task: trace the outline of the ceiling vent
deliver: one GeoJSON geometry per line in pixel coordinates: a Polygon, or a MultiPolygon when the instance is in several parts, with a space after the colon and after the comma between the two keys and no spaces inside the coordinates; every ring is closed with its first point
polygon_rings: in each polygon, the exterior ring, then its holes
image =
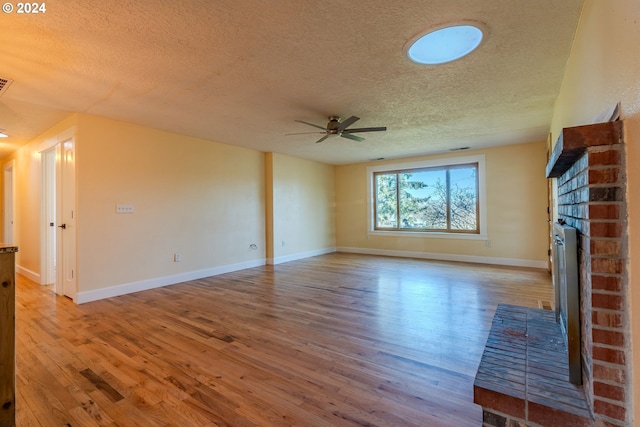
{"type": "Polygon", "coordinates": [[[4,95],[4,94],[7,90],[13,81],[14,80],[2,78],[0,76],[0,96],[4,95]]]}

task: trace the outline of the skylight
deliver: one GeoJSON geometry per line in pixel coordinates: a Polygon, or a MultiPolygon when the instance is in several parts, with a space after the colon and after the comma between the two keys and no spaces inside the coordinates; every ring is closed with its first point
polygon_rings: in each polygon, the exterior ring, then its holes
{"type": "Polygon", "coordinates": [[[431,31],[420,37],[412,43],[407,52],[410,59],[416,63],[432,65],[446,63],[458,59],[467,55],[477,48],[483,39],[483,33],[481,29],[473,25],[457,25],[446,27],[431,31]]]}

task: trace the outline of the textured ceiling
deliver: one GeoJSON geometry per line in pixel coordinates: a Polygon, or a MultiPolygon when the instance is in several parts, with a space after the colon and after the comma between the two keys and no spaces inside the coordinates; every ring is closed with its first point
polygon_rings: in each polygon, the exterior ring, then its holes
{"type": "Polygon", "coordinates": [[[0,144],[1,158],[73,112],[89,113],[210,140],[336,164],[440,152],[464,146],[477,147],[545,140],[581,9],[582,0],[394,0],[98,0],[46,0],[46,13],[30,15],[11,13],[0,14],[0,77],[15,80],[0,98],[0,129],[11,135],[0,144]],[[462,20],[480,22],[488,32],[478,50],[457,61],[438,66],[420,66],[409,61],[403,52],[407,41],[428,28],[462,20]],[[353,127],[388,126],[388,132],[362,133],[364,143],[336,137],[315,145],[320,135],[284,135],[315,130],[294,120],[298,119],[324,126],[329,115],[362,117],[353,127]]]}

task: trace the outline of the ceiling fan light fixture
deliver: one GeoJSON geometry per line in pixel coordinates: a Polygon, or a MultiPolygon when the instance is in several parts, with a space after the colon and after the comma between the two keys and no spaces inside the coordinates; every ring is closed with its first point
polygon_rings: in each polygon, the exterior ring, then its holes
{"type": "Polygon", "coordinates": [[[422,33],[408,42],[407,55],[414,62],[419,64],[434,65],[447,63],[462,58],[475,50],[482,43],[484,36],[484,32],[479,24],[475,23],[461,23],[429,29],[426,33],[422,33]]]}
{"type": "MultiPolygon", "coordinates": [[[[360,142],[364,141],[364,138],[353,134],[363,132],[368,132],[387,131],[387,126],[376,127],[356,128],[351,128],[349,127],[361,118],[355,116],[351,116],[343,121],[339,116],[329,116],[327,126],[323,127],[315,124],[300,120],[294,120],[297,122],[305,124],[322,130],[322,132],[310,132],[313,133],[325,133],[325,135],[315,142],[319,143],[325,140],[331,136],[338,136],[360,142]]],[[[289,135],[295,135],[301,133],[290,133],[289,135]]]]}

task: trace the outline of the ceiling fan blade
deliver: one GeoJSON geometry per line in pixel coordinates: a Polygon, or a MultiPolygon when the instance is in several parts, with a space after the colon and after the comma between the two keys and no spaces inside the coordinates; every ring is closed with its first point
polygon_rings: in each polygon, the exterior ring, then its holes
{"type": "Polygon", "coordinates": [[[330,135],[328,134],[324,136],[323,137],[316,141],[316,143],[319,143],[327,139],[330,135]]]}
{"type": "Polygon", "coordinates": [[[352,116],[339,123],[338,127],[338,131],[343,131],[348,127],[361,118],[354,116],[352,116]]]}
{"type": "Polygon", "coordinates": [[[307,122],[299,120],[294,120],[297,122],[305,124],[311,126],[321,129],[325,130],[325,127],[317,125],[307,122]]]}
{"type": "Polygon", "coordinates": [[[364,138],[347,133],[342,133],[340,136],[344,138],[353,139],[351,140],[359,141],[363,141],[366,139],[364,138]]]}
{"type": "Polygon", "coordinates": [[[326,133],[326,131],[324,132],[314,131],[316,132],[309,132],[293,133],[289,133],[285,134],[285,136],[294,135],[314,134],[319,134],[326,133]]]}
{"type": "Polygon", "coordinates": [[[387,130],[387,127],[370,127],[368,128],[345,129],[342,133],[349,133],[364,132],[385,131],[387,130]]]}

